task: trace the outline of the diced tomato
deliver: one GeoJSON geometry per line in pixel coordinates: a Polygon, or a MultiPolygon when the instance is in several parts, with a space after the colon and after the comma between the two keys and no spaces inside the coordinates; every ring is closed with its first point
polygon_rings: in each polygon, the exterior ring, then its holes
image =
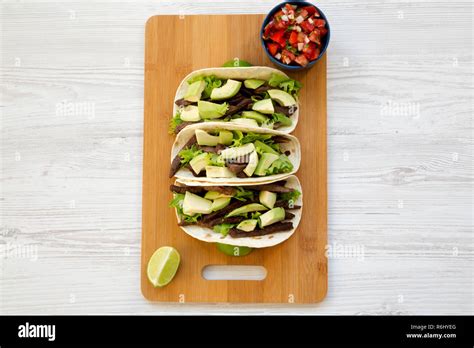
{"type": "Polygon", "coordinates": [[[308,11],[304,8],[302,8],[299,13],[299,15],[303,17],[305,20],[307,16],[308,17],[309,14],[308,11]]]}
{"type": "Polygon", "coordinates": [[[274,25],[275,29],[279,30],[283,29],[284,30],[289,26],[290,22],[288,21],[279,20],[275,20],[275,21],[274,25]]]}
{"type": "Polygon", "coordinates": [[[274,56],[276,55],[280,46],[276,43],[267,43],[267,47],[271,55],[274,56]]]}
{"type": "Polygon", "coordinates": [[[273,15],[275,19],[280,20],[282,15],[284,15],[284,12],[281,10],[277,12],[273,15]]]}
{"type": "Polygon", "coordinates": [[[326,23],[326,21],[322,19],[314,19],[313,21],[315,26],[319,28],[325,27],[326,23]]]}
{"type": "Polygon", "coordinates": [[[304,56],[306,55],[302,54],[300,55],[295,58],[295,62],[304,67],[305,66],[308,64],[308,59],[304,56]]]}
{"type": "Polygon", "coordinates": [[[305,6],[307,7],[302,7],[303,10],[307,11],[309,16],[315,15],[313,16],[317,17],[320,17],[320,15],[316,8],[313,6],[305,6]]]}
{"type": "Polygon", "coordinates": [[[298,41],[298,32],[294,31],[292,31],[289,37],[289,41],[290,45],[295,46],[297,45],[298,41]]]}
{"type": "Polygon", "coordinates": [[[294,10],[293,6],[287,3],[286,2],[285,7],[287,10],[287,15],[290,14],[294,14],[295,11],[294,10]]]}
{"type": "Polygon", "coordinates": [[[307,59],[311,61],[315,59],[319,56],[320,50],[321,49],[317,48],[315,43],[311,42],[303,48],[303,53],[306,57],[307,59]]]}
{"type": "Polygon", "coordinates": [[[314,28],[315,26],[307,21],[302,21],[304,22],[300,23],[300,27],[302,28],[305,33],[309,33],[314,30],[314,28]]]}
{"type": "Polygon", "coordinates": [[[321,44],[320,39],[320,33],[318,29],[314,29],[309,36],[308,35],[309,40],[319,45],[321,44]]]}
{"type": "Polygon", "coordinates": [[[303,43],[305,40],[306,36],[307,35],[302,32],[299,32],[298,35],[297,39],[298,43],[303,43]]]}
{"type": "Polygon", "coordinates": [[[318,28],[319,32],[320,32],[320,36],[323,37],[327,34],[328,30],[324,27],[320,27],[322,28],[318,28]]]}
{"type": "Polygon", "coordinates": [[[275,22],[271,21],[265,26],[263,36],[264,39],[268,39],[273,28],[274,23],[275,22]]]}
{"type": "Polygon", "coordinates": [[[289,64],[293,61],[295,60],[295,55],[291,52],[287,50],[284,49],[281,54],[282,56],[281,58],[282,60],[285,64],[289,64]]]}
{"type": "Polygon", "coordinates": [[[280,46],[284,47],[286,43],[284,38],[285,30],[279,30],[275,32],[274,31],[270,37],[271,40],[279,44],[280,44],[280,46]]]}

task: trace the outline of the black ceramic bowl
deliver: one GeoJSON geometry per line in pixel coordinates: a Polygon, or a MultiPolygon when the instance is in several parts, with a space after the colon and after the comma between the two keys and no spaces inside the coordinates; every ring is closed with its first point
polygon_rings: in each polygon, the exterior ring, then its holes
{"type": "Polygon", "coordinates": [[[329,43],[330,39],[330,32],[331,34],[329,23],[326,16],[318,7],[313,4],[309,2],[303,1],[287,1],[279,4],[272,9],[268,14],[264,20],[261,29],[260,34],[260,38],[262,46],[270,60],[275,64],[281,68],[286,70],[297,71],[311,68],[325,53],[329,43]],[[280,10],[285,4],[296,5],[300,7],[305,6],[313,6],[319,11],[320,17],[326,21],[327,34],[324,36],[319,56],[314,60],[310,62],[304,67],[297,64],[290,64],[292,65],[285,64],[273,57],[267,49],[266,42],[263,38],[264,29],[267,24],[273,19],[274,14],[280,10]]]}

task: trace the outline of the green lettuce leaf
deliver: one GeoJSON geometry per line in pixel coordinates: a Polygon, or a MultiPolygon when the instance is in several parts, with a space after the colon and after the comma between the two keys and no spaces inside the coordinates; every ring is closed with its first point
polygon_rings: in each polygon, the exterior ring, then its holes
{"type": "Polygon", "coordinates": [[[209,98],[212,91],[215,88],[221,87],[224,81],[220,79],[213,75],[209,76],[196,76],[192,78],[187,81],[188,84],[192,84],[193,82],[200,81],[202,80],[206,82],[206,86],[201,96],[201,99],[204,99],[209,98]]]}
{"type": "Polygon", "coordinates": [[[180,124],[184,122],[180,117],[180,112],[177,112],[174,116],[174,117],[170,119],[168,131],[170,134],[174,134],[176,127],[180,124]]]}
{"type": "Polygon", "coordinates": [[[214,232],[222,234],[224,236],[226,236],[229,232],[229,230],[235,226],[235,224],[231,224],[226,223],[222,224],[216,225],[212,228],[214,232]]]}
{"type": "Polygon", "coordinates": [[[215,166],[224,167],[225,165],[225,160],[219,155],[214,153],[210,153],[209,156],[209,161],[210,165],[215,166]]]}
{"type": "Polygon", "coordinates": [[[289,172],[293,169],[293,165],[285,154],[281,154],[278,159],[272,163],[272,165],[267,169],[266,174],[269,175],[277,174],[281,173],[285,173],[289,172]]]}
{"type": "Polygon", "coordinates": [[[291,126],[292,124],[292,120],[288,117],[285,115],[281,113],[275,113],[273,114],[272,115],[272,119],[274,122],[278,122],[282,124],[284,126],[291,126]]]}
{"type": "Polygon", "coordinates": [[[301,193],[300,191],[296,190],[294,190],[294,191],[286,193],[280,193],[279,195],[279,199],[282,200],[287,201],[291,203],[292,202],[294,203],[300,197],[301,193]]]}
{"type": "Polygon", "coordinates": [[[249,190],[246,190],[242,187],[236,187],[237,191],[237,193],[232,197],[240,201],[254,200],[254,192],[249,190]]]}
{"type": "Polygon", "coordinates": [[[298,94],[300,89],[301,89],[302,85],[301,83],[297,81],[283,76],[278,74],[272,74],[272,76],[268,83],[269,85],[273,87],[277,87],[282,89],[286,92],[289,93],[295,97],[297,97],[298,94]]]}
{"type": "Polygon", "coordinates": [[[190,162],[193,158],[202,153],[203,153],[203,151],[197,148],[196,143],[189,148],[184,149],[179,152],[179,156],[181,157],[181,165],[184,166],[190,162]]]}

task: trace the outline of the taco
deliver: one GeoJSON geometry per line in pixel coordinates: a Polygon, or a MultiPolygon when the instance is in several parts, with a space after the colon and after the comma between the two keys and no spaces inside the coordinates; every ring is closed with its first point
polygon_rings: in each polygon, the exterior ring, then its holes
{"type": "Polygon", "coordinates": [[[179,226],[190,236],[206,242],[217,242],[237,246],[244,246],[258,248],[273,246],[287,240],[295,231],[302,216],[302,191],[300,183],[296,176],[291,176],[283,180],[267,184],[244,186],[188,186],[177,182],[169,187],[174,196],[169,205],[175,208],[179,226]]]}
{"type": "Polygon", "coordinates": [[[208,183],[218,183],[230,185],[248,185],[279,180],[284,178],[296,172],[299,167],[301,154],[298,138],[288,134],[266,129],[250,129],[244,126],[218,122],[208,122],[187,127],[179,133],[172,148],[171,155],[172,160],[169,177],[175,176],[179,182],[189,185],[200,185],[208,183]]]}
{"type": "Polygon", "coordinates": [[[210,68],[198,70],[191,73],[183,79],[176,92],[173,111],[173,117],[170,122],[170,132],[177,134],[188,125],[210,121],[220,121],[239,124],[249,127],[275,129],[288,133],[294,130],[298,121],[299,112],[298,95],[301,85],[298,81],[291,79],[284,73],[276,69],[268,67],[257,66],[255,67],[218,68],[210,68]]]}

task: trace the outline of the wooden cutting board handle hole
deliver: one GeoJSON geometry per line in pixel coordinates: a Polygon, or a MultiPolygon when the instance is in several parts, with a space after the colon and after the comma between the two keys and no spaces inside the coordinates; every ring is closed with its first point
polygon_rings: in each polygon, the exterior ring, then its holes
{"type": "Polygon", "coordinates": [[[204,279],[209,280],[251,280],[260,281],[265,279],[267,275],[267,271],[265,267],[261,266],[237,265],[207,265],[202,268],[201,274],[204,279]]]}

